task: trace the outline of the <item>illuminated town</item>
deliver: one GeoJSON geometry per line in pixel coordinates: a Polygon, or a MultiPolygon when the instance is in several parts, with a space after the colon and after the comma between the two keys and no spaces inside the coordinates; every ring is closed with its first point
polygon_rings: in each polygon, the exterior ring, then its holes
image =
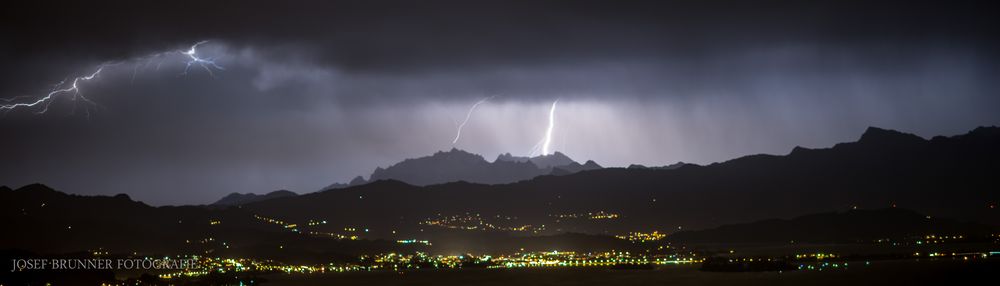
{"type": "Polygon", "coordinates": [[[285,264],[270,260],[262,260],[246,258],[222,258],[202,256],[177,256],[176,259],[195,259],[197,267],[177,272],[158,274],[163,279],[189,278],[216,273],[268,273],[307,274],[333,272],[376,271],[391,271],[429,269],[483,268],[491,269],[504,268],[593,267],[638,266],[696,264],[703,261],[695,254],[684,256],[675,254],[650,256],[625,252],[580,253],[568,251],[537,252],[515,253],[507,255],[476,255],[472,254],[454,255],[431,255],[423,252],[407,253],[390,253],[362,256],[354,263],[335,263],[316,265],[295,265],[285,264]]]}
{"type": "Polygon", "coordinates": [[[658,231],[654,231],[650,233],[636,232],[630,232],[626,234],[622,235],[616,235],[615,237],[623,240],[627,240],[633,242],[648,242],[657,241],[663,239],[667,235],[658,231]]]}
{"type": "MultiPolygon", "coordinates": [[[[434,255],[423,252],[403,253],[388,253],[360,256],[355,262],[306,265],[297,265],[282,263],[276,261],[246,258],[224,258],[194,255],[173,257],[177,259],[196,259],[196,267],[175,272],[160,273],[157,277],[166,281],[178,279],[197,279],[201,276],[230,273],[253,277],[257,275],[306,275],[330,273],[365,272],[389,272],[463,268],[486,269],[555,268],[649,269],[655,268],[694,265],[710,270],[729,271],[725,269],[753,269],[760,266],[762,270],[787,271],[821,271],[846,270],[852,267],[867,267],[887,259],[886,257],[860,257],[846,258],[834,253],[803,253],[779,257],[729,255],[706,257],[693,252],[649,255],[624,251],[592,252],[554,251],[520,252],[503,255],[476,254],[448,255],[434,255]]],[[[1000,251],[988,252],[950,253],[935,252],[910,254],[909,259],[939,259],[980,260],[1000,257],[1000,251]]]]}
{"type": "Polygon", "coordinates": [[[496,215],[491,217],[484,217],[477,213],[473,214],[466,213],[462,215],[440,216],[424,220],[421,224],[429,226],[460,230],[505,231],[525,232],[538,233],[546,230],[545,225],[534,226],[529,224],[520,225],[514,224],[519,219],[516,217],[496,215]]]}
{"type": "Polygon", "coordinates": [[[602,211],[583,213],[561,214],[550,215],[548,216],[563,219],[595,219],[593,220],[602,219],[617,219],[621,216],[619,214],[610,212],[606,212],[602,210],[602,211]]]}
{"type": "MultiPolygon", "coordinates": [[[[163,271],[155,276],[163,281],[198,281],[204,277],[215,277],[221,274],[237,274],[235,282],[257,281],[258,277],[275,277],[274,275],[324,275],[336,273],[421,271],[440,269],[547,269],[551,268],[584,269],[650,269],[692,266],[705,271],[832,271],[871,266],[886,260],[910,259],[915,261],[944,259],[966,261],[988,260],[1000,256],[999,251],[943,251],[972,242],[1000,243],[1000,234],[991,234],[985,238],[971,238],[964,234],[929,234],[897,239],[873,239],[866,245],[887,250],[889,254],[844,256],[835,252],[807,252],[784,255],[745,255],[742,250],[709,250],[703,246],[679,244],[668,240],[670,234],[655,230],[625,232],[612,237],[631,244],[636,248],[631,250],[587,251],[571,250],[517,251],[505,253],[493,253],[433,254],[436,244],[427,239],[405,238],[403,234],[391,231],[400,238],[390,241],[401,246],[421,246],[426,250],[416,251],[400,251],[358,255],[355,260],[312,264],[296,264],[283,262],[279,259],[222,256],[215,254],[222,250],[230,249],[231,243],[210,237],[193,240],[184,240],[186,244],[204,245],[206,250],[200,255],[173,256],[172,259],[195,259],[195,267],[174,271],[163,271]],[[916,247],[923,250],[901,252],[916,247]]],[[[421,221],[417,225],[460,231],[484,231],[517,233],[543,231],[542,225],[537,228],[527,225],[517,226],[518,217],[497,215],[487,216],[470,213],[461,215],[442,216],[421,221]]],[[[265,225],[273,225],[275,230],[297,236],[349,241],[378,241],[363,236],[370,229],[356,226],[331,227],[327,220],[317,219],[306,220],[300,223],[253,214],[254,220],[265,225]],[[320,231],[334,229],[338,232],[320,231]]],[[[597,212],[549,215],[558,224],[562,220],[614,220],[620,218],[621,214],[599,211],[597,212]]],[[[102,247],[91,251],[94,256],[106,257],[114,255],[102,247]]],[[[208,224],[213,227],[223,224],[222,219],[211,219],[208,224]]],[[[285,249],[285,245],[278,245],[279,250],[285,249]]]]}
{"type": "MultiPolygon", "coordinates": [[[[707,250],[704,246],[680,245],[667,241],[668,235],[658,231],[646,232],[631,232],[614,237],[629,242],[639,248],[631,250],[587,251],[565,250],[535,251],[518,251],[507,253],[491,253],[435,254],[431,251],[389,252],[361,255],[350,261],[309,264],[285,263],[280,260],[212,255],[217,247],[228,249],[230,244],[211,237],[185,242],[214,246],[204,254],[163,257],[173,259],[194,259],[194,267],[173,271],[161,271],[155,276],[162,281],[198,281],[204,277],[217,277],[221,274],[236,274],[234,281],[247,283],[258,280],[262,277],[326,275],[336,273],[424,271],[439,269],[547,269],[551,268],[582,269],[657,269],[667,267],[696,267],[704,271],[728,272],[733,271],[834,271],[868,267],[888,261],[904,260],[921,261],[953,260],[964,261],[986,261],[1000,257],[1000,251],[945,251],[945,249],[961,249],[971,239],[965,234],[929,234],[894,240],[884,239],[873,240],[867,245],[887,250],[883,254],[867,255],[846,255],[828,251],[804,252],[785,255],[764,255],[744,254],[744,249],[707,250]],[[918,249],[911,252],[900,252],[906,249],[918,249]]],[[[354,235],[346,235],[296,230],[301,226],[281,220],[255,215],[255,219],[267,224],[273,224],[292,234],[339,240],[362,241],[367,239],[354,235]]],[[[476,226],[491,225],[475,215],[461,217],[447,217],[440,222],[429,223],[425,221],[421,225],[452,226],[463,223],[472,223],[476,226]]],[[[425,247],[435,247],[431,241],[422,239],[399,239],[394,241],[397,245],[419,245],[425,247]]],[[[996,247],[1000,234],[990,234],[988,238],[974,238],[996,247]]],[[[94,257],[111,257],[115,254],[101,248],[90,251],[94,257]]],[[[344,233],[365,233],[367,229],[355,227],[342,227],[344,233]]],[[[326,221],[314,220],[301,224],[306,227],[325,225],[326,221]]],[[[589,217],[606,215],[587,214],[578,218],[597,219],[589,217]]],[[[127,256],[138,259],[152,258],[127,256]]],[[[213,220],[211,225],[222,223],[213,220]]]]}

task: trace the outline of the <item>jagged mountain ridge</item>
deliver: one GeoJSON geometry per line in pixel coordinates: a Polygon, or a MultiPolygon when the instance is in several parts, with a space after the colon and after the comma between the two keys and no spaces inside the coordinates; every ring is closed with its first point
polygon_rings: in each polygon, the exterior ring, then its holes
{"type": "Polygon", "coordinates": [[[627,167],[629,169],[645,169],[666,170],[672,170],[680,168],[687,165],[698,166],[694,164],[682,162],[678,162],[673,164],[661,166],[647,166],[639,164],[632,164],[627,167]]]}
{"type": "MultiPolygon", "coordinates": [[[[126,194],[111,196],[83,196],[64,193],[40,184],[31,184],[15,189],[0,186],[0,228],[18,230],[18,235],[0,236],[0,243],[4,248],[0,253],[10,250],[58,254],[100,249],[115,254],[181,254],[210,252],[219,255],[254,255],[272,258],[296,259],[320,262],[341,259],[353,262],[358,255],[372,252],[427,251],[428,247],[417,245],[402,245],[394,241],[367,236],[354,240],[338,240],[323,236],[303,235],[276,224],[258,219],[251,210],[240,207],[189,206],[169,206],[153,207],[132,199],[126,194]]],[[[471,239],[485,243],[474,246],[477,251],[510,251],[521,248],[544,250],[557,246],[577,245],[589,248],[626,249],[630,244],[606,235],[565,234],[534,237],[513,237],[503,233],[448,234],[457,241],[463,242],[471,239]]],[[[322,224],[308,229],[336,232],[343,231],[343,226],[322,224]]],[[[375,184],[403,184],[395,181],[380,181],[375,184]]],[[[435,240],[435,247],[448,245],[442,240],[435,240]]],[[[292,199],[296,197],[283,197],[272,200],[292,199]]]]}
{"type": "Polygon", "coordinates": [[[240,205],[248,203],[260,201],[277,198],[296,196],[299,194],[286,190],[278,190],[263,195],[259,195],[251,193],[247,193],[243,194],[239,193],[232,193],[211,204],[215,206],[229,206],[240,205]]]}
{"type": "MultiPolygon", "coordinates": [[[[864,208],[883,208],[894,204],[935,216],[946,216],[983,222],[1000,217],[1000,213],[986,206],[996,203],[1000,196],[988,188],[995,180],[993,172],[1000,164],[1000,128],[983,126],[963,135],[948,137],[940,136],[927,140],[908,134],[870,127],[859,140],[821,149],[794,148],[788,155],[751,155],[705,166],[683,165],[673,170],[628,168],[611,168],[560,176],[543,176],[511,184],[489,185],[465,183],[452,183],[419,187],[395,181],[383,181],[337,191],[312,194],[308,197],[275,200],[249,205],[262,212],[304,217],[336,217],[361,211],[378,213],[387,218],[421,219],[437,214],[473,213],[515,215],[525,220],[524,224],[538,223],[553,214],[598,211],[616,212],[629,217],[606,231],[620,231],[642,227],[646,229],[696,229],[743,222],[753,218],[783,218],[826,210],[848,209],[853,206],[864,208]]],[[[356,224],[382,224],[379,218],[357,218],[356,224]]]]}
{"type": "Polygon", "coordinates": [[[364,180],[361,176],[355,178],[348,184],[333,184],[323,190],[360,185],[371,181],[386,180],[396,180],[418,186],[423,186],[460,181],[485,184],[506,184],[529,179],[543,175],[564,175],[583,171],[601,169],[600,165],[592,161],[588,161],[583,164],[578,163],[561,152],[533,157],[518,157],[507,153],[499,155],[497,159],[492,162],[488,161],[480,155],[454,148],[448,151],[440,151],[428,156],[417,158],[407,159],[385,168],[377,167],[368,180],[364,180]]]}
{"type": "Polygon", "coordinates": [[[505,153],[498,156],[494,162],[531,162],[539,168],[550,168],[570,165],[576,162],[564,154],[558,151],[551,154],[545,155],[541,155],[533,157],[514,156],[509,153],[505,153]]]}

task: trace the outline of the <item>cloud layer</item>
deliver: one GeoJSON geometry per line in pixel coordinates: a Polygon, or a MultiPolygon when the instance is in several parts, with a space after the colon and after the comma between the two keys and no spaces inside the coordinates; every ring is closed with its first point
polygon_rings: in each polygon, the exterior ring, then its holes
{"type": "Polygon", "coordinates": [[[718,1],[534,1],[511,3],[484,1],[295,1],[279,3],[256,1],[77,3],[35,2],[4,12],[2,30],[11,39],[0,45],[0,57],[7,69],[0,81],[0,97],[43,94],[56,81],[88,72],[101,63],[117,64],[81,89],[102,106],[87,120],[66,101],[55,102],[49,115],[15,111],[0,117],[0,150],[6,150],[0,165],[0,184],[48,183],[67,191],[90,194],[126,193],[154,204],[207,203],[230,192],[262,192],[282,188],[305,192],[371,172],[375,167],[453,147],[454,131],[472,104],[488,96],[496,96],[476,109],[455,146],[493,158],[500,153],[526,154],[544,134],[550,102],[560,100],[553,146],[579,160],[593,159],[607,166],[670,164],[677,161],[708,163],[753,153],[785,153],[794,146],[822,147],[854,139],[869,124],[928,135],[961,133],[976,126],[999,123],[997,18],[990,15],[994,4],[984,1],[718,1]],[[211,41],[198,50],[226,67],[214,77],[196,69],[182,76],[183,58],[169,56],[152,62],[143,55],[179,50],[205,38],[211,41]]]}

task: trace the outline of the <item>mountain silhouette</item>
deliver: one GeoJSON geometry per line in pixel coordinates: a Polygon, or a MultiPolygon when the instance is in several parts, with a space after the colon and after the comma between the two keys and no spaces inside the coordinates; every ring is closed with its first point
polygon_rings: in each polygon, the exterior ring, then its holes
{"type": "Polygon", "coordinates": [[[258,195],[251,193],[242,194],[234,192],[211,204],[217,206],[229,206],[240,205],[248,203],[260,201],[277,198],[294,196],[299,195],[294,192],[286,190],[278,190],[262,195],[258,195]]]}
{"type": "Polygon", "coordinates": [[[680,168],[688,165],[697,166],[696,164],[692,164],[683,162],[678,162],[670,165],[660,166],[654,166],[650,167],[639,164],[632,164],[627,167],[629,169],[648,169],[667,170],[671,170],[680,168]]]}
{"type": "MultiPolygon", "coordinates": [[[[294,232],[282,226],[255,218],[258,213],[242,206],[222,208],[214,206],[174,206],[154,207],[130,199],[127,195],[103,196],[82,196],[63,193],[41,184],[31,184],[16,189],[0,188],[0,228],[18,230],[18,235],[0,236],[0,258],[10,249],[20,253],[68,253],[98,249],[115,253],[163,254],[212,253],[216,255],[242,256],[247,255],[296,261],[328,262],[332,260],[355,261],[357,255],[374,252],[427,250],[418,246],[397,244],[395,239],[387,240],[365,235],[359,240],[340,240],[294,232]]],[[[631,244],[606,235],[566,234],[533,237],[515,236],[500,232],[472,233],[450,233],[435,241],[435,246],[448,251],[449,239],[462,246],[454,251],[474,249],[478,252],[493,251],[514,251],[520,249],[547,250],[556,247],[585,247],[589,249],[627,249],[631,244]],[[468,239],[483,243],[474,245],[467,245],[468,239]]],[[[415,191],[420,188],[396,181],[379,181],[372,184],[359,186],[351,189],[375,189],[385,187],[406,191],[415,191]]],[[[324,224],[310,227],[303,222],[300,227],[311,231],[342,232],[344,225],[324,224]]],[[[258,202],[273,202],[297,198],[295,195],[258,202]]],[[[381,217],[375,213],[369,213],[364,216],[381,217]]],[[[415,233],[401,234],[411,238],[415,233]]],[[[435,233],[434,229],[428,229],[427,234],[435,233]]]]}
{"type": "Polygon", "coordinates": [[[567,165],[552,167],[552,172],[549,173],[552,175],[566,175],[575,173],[583,171],[598,170],[604,168],[592,160],[588,160],[588,161],[581,165],[581,164],[574,162],[567,165]]]}
{"type": "Polygon", "coordinates": [[[509,154],[501,154],[493,163],[489,162],[479,155],[453,148],[449,151],[439,151],[430,156],[408,159],[383,169],[379,166],[372,174],[369,181],[388,180],[395,180],[418,186],[423,186],[461,181],[485,184],[498,184],[511,183],[553,173],[555,169],[558,174],[568,174],[586,170],[601,169],[599,165],[592,161],[582,165],[574,161],[567,156],[559,152],[548,155],[532,157],[516,157],[509,154]]]}
{"type": "Polygon", "coordinates": [[[875,127],[868,127],[859,140],[858,143],[870,145],[875,145],[890,146],[894,145],[899,146],[905,145],[920,144],[926,143],[926,140],[916,135],[901,132],[893,130],[883,129],[875,127]]]}
{"type": "Polygon", "coordinates": [[[536,157],[526,157],[514,156],[509,153],[499,155],[495,162],[530,162],[539,168],[543,168],[544,169],[570,165],[576,162],[564,154],[557,151],[552,154],[535,156],[536,157]]]}
{"type": "MultiPolygon", "coordinates": [[[[515,183],[491,185],[463,182],[424,186],[394,180],[377,180],[364,186],[249,204],[244,207],[270,214],[301,218],[319,217],[369,225],[395,225],[400,217],[421,219],[440,214],[480,213],[484,215],[518,216],[523,224],[546,224],[548,229],[589,233],[611,233],[639,229],[696,230],[766,218],[789,218],[803,214],[853,208],[880,208],[896,205],[933,216],[995,224],[1000,215],[994,207],[1000,195],[990,188],[996,181],[993,171],[1000,167],[1000,128],[982,127],[963,135],[948,137],[939,136],[929,140],[904,133],[869,127],[857,142],[839,143],[830,148],[811,149],[796,147],[787,155],[751,155],[705,166],[687,165],[674,169],[608,168],[558,176],[544,175],[515,183]],[[557,226],[548,221],[549,215],[597,211],[615,212],[626,218],[613,224],[589,225],[564,222],[557,226]],[[360,218],[353,215],[358,213],[372,214],[360,218]]],[[[490,164],[477,155],[454,150],[425,159],[485,166],[490,164]]],[[[410,169],[428,165],[408,161],[400,164],[410,169]]],[[[534,164],[512,160],[507,164],[534,164]]],[[[436,181],[459,180],[447,176],[436,181]]],[[[405,178],[401,175],[385,177],[405,178]]]]}
{"type": "Polygon", "coordinates": [[[347,183],[334,183],[323,188],[319,191],[323,191],[335,189],[340,189],[353,186],[361,185],[366,183],[369,181],[365,180],[362,176],[356,176],[351,180],[347,183]]]}

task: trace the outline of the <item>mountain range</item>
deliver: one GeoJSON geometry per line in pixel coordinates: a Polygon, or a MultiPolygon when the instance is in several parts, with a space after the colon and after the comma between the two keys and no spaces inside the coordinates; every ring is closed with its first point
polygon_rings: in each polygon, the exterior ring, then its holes
{"type": "MultiPolygon", "coordinates": [[[[746,235],[750,241],[770,241],[814,233],[808,225],[826,225],[831,229],[849,229],[852,219],[793,219],[802,215],[834,211],[895,208],[912,210],[922,215],[891,215],[878,225],[909,225],[924,216],[995,226],[1000,219],[995,170],[1000,170],[1000,127],[981,127],[962,135],[925,139],[911,134],[870,127],[855,141],[820,149],[795,147],[786,155],[752,155],[704,166],[685,164],[675,168],[606,168],[561,175],[549,173],[510,183],[474,183],[442,175],[434,178],[453,182],[427,185],[411,184],[392,179],[380,179],[347,188],[273,198],[226,207],[150,207],[123,194],[111,197],[68,195],[37,184],[13,190],[0,186],[0,228],[18,230],[18,236],[0,236],[0,246],[49,251],[112,248],[116,251],[190,249],[201,251],[261,251],[288,245],[287,250],[269,254],[286,255],[296,251],[319,256],[401,247],[392,243],[398,239],[433,240],[435,249],[454,251],[475,251],[531,245],[541,248],[565,245],[559,238],[574,232],[579,243],[604,245],[609,249],[625,249],[608,236],[636,231],[658,231],[693,241],[713,241],[685,232],[718,229],[715,236],[746,235]],[[312,233],[355,234],[362,240],[332,242],[312,233]],[[788,236],[755,238],[749,234],[756,229],[784,233],[788,236]],[[142,243],[144,237],[157,237],[154,243],[142,243]],[[292,233],[290,224],[298,225],[292,233]]],[[[506,159],[490,163],[464,151],[454,150],[403,162],[379,172],[387,175],[431,162],[445,166],[471,164],[530,166],[542,170],[530,160],[506,159]]],[[[932,230],[917,228],[885,228],[894,235],[909,235],[932,230]]],[[[850,238],[830,235],[831,240],[850,238]]]]}
{"type": "Polygon", "coordinates": [[[360,176],[356,177],[347,184],[337,183],[330,185],[322,190],[339,189],[364,184],[371,181],[386,180],[395,180],[418,186],[423,186],[455,182],[465,182],[487,184],[505,184],[530,179],[538,176],[552,174],[561,175],[570,174],[582,171],[602,169],[596,162],[589,160],[582,165],[560,152],[532,157],[524,157],[514,156],[509,153],[501,154],[491,163],[480,155],[453,148],[448,151],[440,151],[428,156],[404,160],[386,168],[377,167],[367,180],[360,176]]]}
{"type": "Polygon", "coordinates": [[[872,127],[867,129],[856,142],[843,143],[824,149],[794,148],[788,155],[752,155],[706,166],[686,165],[674,169],[608,168],[560,176],[542,176],[514,183],[489,185],[459,182],[420,187],[389,179],[333,192],[322,192],[249,204],[248,207],[260,212],[304,219],[314,217],[341,219],[348,224],[396,224],[400,216],[418,221],[436,214],[474,213],[515,216],[524,224],[543,224],[550,215],[604,211],[618,213],[628,218],[621,223],[598,226],[567,225],[557,229],[595,233],[612,232],[638,228],[655,229],[696,229],[743,222],[755,218],[785,218],[825,210],[842,210],[854,207],[879,208],[895,205],[934,215],[987,222],[998,217],[994,207],[1000,195],[989,187],[997,182],[993,173],[1000,165],[1000,129],[993,127],[978,128],[964,135],[924,139],[914,135],[872,127]],[[376,213],[360,219],[349,214],[376,213]]]}

